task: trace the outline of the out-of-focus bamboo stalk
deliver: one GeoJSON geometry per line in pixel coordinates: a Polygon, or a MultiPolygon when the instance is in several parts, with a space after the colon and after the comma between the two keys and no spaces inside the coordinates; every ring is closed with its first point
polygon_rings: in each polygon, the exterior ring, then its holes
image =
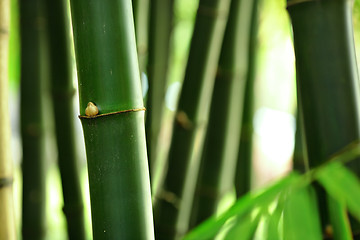
{"type": "Polygon", "coordinates": [[[10,5],[10,0],[0,0],[0,239],[12,240],[16,239],[13,198],[13,169],[11,156],[10,137],[10,114],[8,106],[8,57],[9,45],[10,5]]]}
{"type": "Polygon", "coordinates": [[[44,58],[46,51],[44,42],[45,20],[42,14],[43,0],[20,0],[20,22],[21,44],[21,124],[23,155],[22,169],[23,171],[23,198],[22,221],[22,235],[24,240],[29,239],[44,239],[46,232],[45,227],[46,223],[45,218],[45,167],[44,144],[44,126],[43,105],[44,82],[46,75],[45,67],[46,63],[44,58]]]}
{"type": "Polygon", "coordinates": [[[201,168],[196,190],[192,215],[192,221],[191,225],[195,226],[216,212],[219,202],[224,195],[233,189],[239,143],[242,111],[241,107],[243,104],[246,80],[248,60],[249,32],[253,1],[232,0],[221,52],[211,105],[210,116],[203,156],[202,157],[201,168]]]}
{"type": "Polygon", "coordinates": [[[76,240],[85,239],[84,217],[82,193],[81,188],[78,167],[77,148],[74,133],[74,116],[73,98],[75,91],[73,84],[72,73],[72,67],[70,47],[70,38],[68,9],[67,2],[63,0],[48,0],[45,2],[48,26],[50,58],[50,81],[53,104],[57,145],[58,151],[58,163],[61,176],[64,204],[63,210],[67,220],[68,238],[76,240]]]}
{"type": "MultiPolygon", "coordinates": [[[[323,163],[342,148],[355,140],[360,139],[359,88],[359,80],[355,52],[352,21],[352,0],[328,0],[310,1],[288,0],[288,11],[290,15],[293,27],[297,77],[297,92],[303,118],[303,123],[309,162],[309,167],[313,168],[323,163]]],[[[329,223],[326,193],[322,188],[316,187],[323,228],[323,231],[329,223]]],[[[350,162],[347,166],[359,175],[360,171],[360,160],[350,162]]],[[[358,232],[360,229],[358,225],[353,231],[358,232]]]]}
{"type": "Polygon", "coordinates": [[[245,94],[244,103],[242,107],[243,111],[240,142],[239,147],[237,167],[235,179],[235,184],[237,197],[241,196],[250,190],[251,167],[252,159],[253,124],[254,108],[254,88],[256,73],[256,66],[258,27],[259,22],[258,18],[259,12],[259,6],[262,0],[253,0],[253,4],[251,10],[251,20],[249,32],[249,39],[248,62],[248,70],[245,90],[245,94]]]}
{"type": "Polygon", "coordinates": [[[159,135],[162,124],[162,120],[165,104],[165,92],[166,88],[169,63],[170,47],[170,39],[173,21],[173,8],[174,0],[150,0],[150,11],[148,55],[148,61],[147,65],[148,79],[149,86],[146,105],[147,109],[146,120],[146,130],[147,146],[150,170],[150,177],[153,172],[152,166],[153,166],[158,155],[157,152],[159,139],[159,135]]]}
{"type": "Polygon", "coordinates": [[[199,6],[194,29],[184,81],[180,97],[169,153],[168,168],[163,185],[159,187],[156,196],[154,209],[155,221],[155,233],[157,239],[175,239],[179,238],[185,234],[189,226],[189,222],[192,208],[193,197],[195,189],[206,130],[217,66],[218,62],[230,4],[230,0],[200,0],[199,6]]]}

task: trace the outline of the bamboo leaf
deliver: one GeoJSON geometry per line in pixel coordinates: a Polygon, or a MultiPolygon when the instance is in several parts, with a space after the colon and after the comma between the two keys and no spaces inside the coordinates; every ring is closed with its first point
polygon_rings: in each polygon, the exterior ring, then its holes
{"type": "Polygon", "coordinates": [[[283,197],[281,197],[278,202],[276,208],[270,216],[269,222],[268,224],[267,233],[266,235],[268,240],[277,239],[281,238],[280,237],[279,228],[279,223],[281,219],[282,214],[284,207],[283,197]]]}
{"type": "Polygon", "coordinates": [[[210,218],[206,221],[190,232],[184,239],[187,240],[209,239],[215,236],[227,220],[235,216],[240,216],[247,213],[248,211],[256,206],[260,206],[263,207],[268,205],[271,203],[278,193],[292,185],[295,181],[299,180],[299,176],[295,173],[291,173],[291,174],[265,190],[257,194],[253,194],[249,193],[244,196],[237,201],[233,206],[218,217],[214,216],[210,218]]]}
{"type": "Polygon", "coordinates": [[[260,220],[261,216],[261,211],[257,211],[259,212],[256,212],[255,216],[251,216],[251,213],[244,216],[238,219],[237,220],[233,226],[226,235],[225,240],[230,240],[234,239],[241,240],[246,240],[251,239],[254,235],[260,220]]]}
{"type": "Polygon", "coordinates": [[[339,200],[339,197],[343,198],[351,214],[353,214],[360,221],[360,204],[359,206],[360,198],[360,183],[357,177],[350,171],[345,168],[341,163],[334,162],[319,170],[319,171],[316,175],[317,180],[319,181],[330,195],[335,199],[339,200]]]}
{"type": "Polygon", "coordinates": [[[284,206],[284,239],[299,240],[307,239],[308,240],[313,240],[322,239],[320,223],[314,192],[311,187],[303,187],[299,188],[294,188],[290,190],[285,201],[284,206]]]}
{"type": "Polygon", "coordinates": [[[353,239],[352,236],[351,229],[349,221],[346,210],[345,202],[344,201],[339,199],[337,200],[330,196],[328,196],[328,204],[330,219],[333,229],[333,236],[335,240],[349,240],[353,239]]]}

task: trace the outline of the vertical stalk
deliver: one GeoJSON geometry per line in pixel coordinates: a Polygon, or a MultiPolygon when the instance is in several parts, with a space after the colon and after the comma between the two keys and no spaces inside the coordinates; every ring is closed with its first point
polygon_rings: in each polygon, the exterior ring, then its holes
{"type": "Polygon", "coordinates": [[[186,71],[175,122],[169,154],[169,159],[168,168],[163,185],[159,187],[159,191],[154,209],[155,217],[155,225],[156,237],[159,239],[171,239],[178,238],[185,234],[188,228],[194,194],[207,123],[210,107],[211,97],[215,80],[216,69],[219,58],[223,36],[225,29],[230,1],[226,0],[200,0],[186,71]]]}
{"type": "Polygon", "coordinates": [[[249,32],[248,69],[246,82],[244,102],[242,108],[243,110],[240,143],[239,144],[238,160],[236,168],[235,183],[236,193],[238,198],[250,190],[251,171],[252,155],[253,127],[254,105],[254,89],[256,69],[256,60],[258,28],[259,20],[258,20],[260,0],[254,0],[251,9],[251,20],[249,32]]]}
{"type": "Polygon", "coordinates": [[[148,31],[149,9],[149,0],[132,0],[133,11],[134,19],[135,30],[137,49],[139,63],[140,71],[145,72],[148,47],[148,31]]]}
{"type": "Polygon", "coordinates": [[[80,106],[80,118],[83,126],[88,166],[93,232],[94,239],[153,239],[153,229],[152,210],[146,150],[144,122],[144,112],[136,50],[135,36],[131,4],[131,0],[107,0],[103,1],[71,0],[71,6],[79,86],[80,106]]]}
{"type": "Polygon", "coordinates": [[[0,191],[0,239],[7,239],[12,240],[16,239],[13,198],[13,169],[10,148],[10,121],[8,103],[8,58],[9,46],[10,4],[10,0],[0,0],[0,117],[0,191]]]}
{"type": "Polygon", "coordinates": [[[305,152],[304,145],[303,132],[303,127],[301,124],[300,107],[298,107],[298,109],[296,119],[296,126],[295,139],[295,143],[293,157],[293,169],[301,173],[305,173],[306,172],[308,168],[306,160],[304,150],[305,152]]]}
{"type": "Polygon", "coordinates": [[[226,27],[213,94],[206,140],[202,157],[201,166],[194,202],[192,215],[193,225],[195,226],[216,212],[218,204],[222,197],[233,188],[240,135],[241,118],[242,112],[238,106],[243,104],[248,56],[247,51],[248,47],[250,22],[251,16],[252,1],[232,0],[230,8],[229,17],[226,27]]]}
{"type": "Polygon", "coordinates": [[[164,106],[165,91],[167,83],[167,76],[169,63],[170,45],[170,37],[172,28],[173,10],[174,0],[150,0],[149,45],[148,65],[147,65],[149,85],[146,108],[147,106],[146,125],[147,141],[149,161],[150,170],[152,174],[152,166],[156,160],[159,134],[161,129],[164,106]]]}
{"type": "MultiPolygon", "coordinates": [[[[359,95],[358,74],[355,55],[352,25],[352,1],[348,0],[290,1],[288,3],[288,11],[292,20],[294,36],[294,46],[296,62],[298,94],[304,121],[304,129],[310,169],[322,163],[335,153],[351,142],[360,138],[359,113],[359,95]]],[[[326,204],[326,195],[323,189],[318,188],[317,190],[322,218],[322,224],[324,228],[328,223],[326,204]]],[[[355,173],[360,174],[359,161],[354,161],[348,165],[355,173]]]]}
{"type": "Polygon", "coordinates": [[[44,73],[44,57],[45,51],[44,38],[45,22],[42,13],[42,0],[20,0],[20,21],[21,45],[21,124],[23,155],[22,169],[23,171],[23,198],[22,221],[22,233],[23,239],[42,239],[45,235],[45,171],[44,138],[43,103],[44,73]]]}
{"type": "Polygon", "coordinates": [[[68,8],[66,1],[60,0],[51,1],[47,0],[45,5],[46,9],[48,24],[50,55],[50,69],[51,87],[53,104],[57,145],[58,151],[58,161],[61,177],[64,202],[64,206],[63,210],[67,220],[68,239],[85,239],[83,203],[81,188],[78,169],[78,160],[76,152],[76,143],[74,134],[73,97],[75,90],[73,85],[71,57],[70,52],[70,42],[68,8]]]}

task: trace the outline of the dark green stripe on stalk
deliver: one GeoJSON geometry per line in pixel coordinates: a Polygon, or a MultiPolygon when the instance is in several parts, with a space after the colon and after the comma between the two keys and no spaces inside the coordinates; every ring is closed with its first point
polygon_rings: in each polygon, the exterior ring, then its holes
{"type": "MultiPolygon", "coordinates": [[[[355,56],[352,23],[352,0],[321,0],[319,1],[288,1],[288,10],[293,24],[294,44],[296,63],[298,93],[304,120],[304,129],[310,168],[316,167],[342,148],[360,137],[359,124],[359,94],[358,73],[355,56]]],[[[320,188],[318,191],[322,218],[323,227],[328,224],[325,192],[320,188]]],[[[360,174],[359,161],[354,161],[348,165],[355,173],[360,174]]]]}
{"type": "Polygon", "coordinates": [[[166,174],[164,183],[159,188],[154,209],[156,238],[161,239],[172,239],[177,238],[185,234],[188,228],[189,221],[192,207],[193,196],[195,189],[205,135],[216,71],[220,53],[223,36],[225,29],[230,1],[226,0],[200,0],[199,6],[194,29],[186,71],[175,122],[169,154],[168,170],[166,174]]]}
{"type": "Polygon", "coordinates": [[[170,39],[173,21],[173,10],[174,0],[150,0],[150,11],[148,55],[148,63],[147,67],[149,88],[148,90],[146,106],[148,110],[146,116],[146,129],[149,163],[151,173],[153,173],[152,167],[156,161],[159,136],[162,123],[162,118],[164,110],[165,91],[167,83],[167,78],[169,65],[170,45],[170,39]]]}
{"type": "Polygon", "coordinates": [[[111,114],[109,115],[102,115],[92,118],[81,118],[84,132],[88,166],[93,232],[94,239],[153,239],[153,225],[149,178],[147,162],[143,111],[120,113],[114,113],[120,111],[143,108],[143,103],[139,75],[131,1],[113,0],[79,0],[72,0],[71,5],[79,87],[80,101],[80,115],[84,116],[88,102],[93,102],[97,107],[100,114],[111,114]]]}
{"type": "Polygon", "coordinates": [[[241,134],[238,152],[238,160],[236,168],[235,183],[236,193],[238,198],[245,194],[250,190],[251,178],[252,149],[253,133],[254,102],[255,101],[254,94],[254,88],[256,73],[256,66],[258,27],[259,21],[258,17],[261,0],[253,0],[251,11],[251,20],[249,32],[248,68],[245,91],[245,95],[242,108],[243,110],[242,119],[241,134]]]}
{"type": "Polygon", "coordinates": [[[45,64],[44,59],[45,49],[44,40],[45,20],[42,14],[43,1],[39,0],[20,0],[20,21],[21,43],[21,99],[20,106],[23,159],[22,164],[23,175],[22,218],[22,239],[43,239],[45,236],[45,167],[44,144],[43,94],[44,92],[45,64]]]}
{"type": "Polygon", "coordinates": [[[73,84],[72,73],[72,67],[70,47],[70,38],[67,2],[63,0],[57,0],[53,1],[47,0],[45,5],[46,9],[48,24],[50,55],[50,66],[51,90],[53,102],[56,136],[58,152],[58,161],[61,177],[64,202],[64,206],[63,210],[67,221],[68,239],[85,239],[83,203],[80,181],[79,177],[77,151],[74,133],[74,117],[73,98],[75,91],[73,84]]]}
{"type": "Polygon", "coordinates": [[[209,122],[203,156],[202,157],[201,168],[196,190],[192,215],[192,225],[195,226],[216,212],[219,202],[224,195],[232,189],[234,180],[240,136],[240,131],[242,110],[239,106],[243,106],[247,69],[249,32],[253,1],[232,0],[230,8],[229,16],[224,37],[212,99],[209,122]]]}

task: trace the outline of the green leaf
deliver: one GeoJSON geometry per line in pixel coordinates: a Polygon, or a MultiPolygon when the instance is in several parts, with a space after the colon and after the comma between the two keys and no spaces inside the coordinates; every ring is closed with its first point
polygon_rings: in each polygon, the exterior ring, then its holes
{"type": "Polygon", "coordinates": [[[284,201],[283,194],[280,195],[282,196],[280,196],[276,207],[272,214],[268,217],[270,217],[268,221],[269,221],[267,229],[267,233],[266,236],[268,240],[279,239],[280,239],[279,229],[279,225],[282,214],[284,207],[284,201]]]}
{"type": "Polygon", "coordinates": [[[257,211],[253,217],[250,211],[250,213],[236,219],[236,221],[230,229],[228,233],[226,235],[225,240],[231,240],[235,239],[240,240],[247,240],[251,239],[254,235],[260,220],[261,216],[261,211],[257,211]]]}
{"type": "Polygon", "coordinates": [[[295,173],[291,173],[286,177],[275,184],[269,187],[263,191],[259,193],[255,194],[248,193],[243,197],[238,200],[234,205],[218,217],[214,216],[210,218],[185,236],[184,240],[195,240],[210,239],[214,237],[219,231],[227,220],[235,216],[240,216],[246,214],[250,210],[256,206],[264,207],[270,204],[277,195],[278,193],[292,185],[296,181],[300,179],[299,175],[295,173]]]}
{"type": "Polygon", "coordinates": [[[333,229],[334,240],[352,240],[352,234],[349,220],[347,215],[345,203],[343,200],[337,200],[332,197],[333,196],[328,196],[328,201],[327,199],[328,204],[330,219],[333,229]]]}
{"type": "Polygon", "coordinates": [[[360,221],[360,183],[356,175],[355,175],[350,171],[345,168],[342,164],[337,162],[332,162],[334,163],[329,164],[318,171],[316,175],[315,174],[316,178],[320,183],[333,198],[341,201],[343,199],[351,214],[353,214],[360,221]]]}
{"type": "Polygon", "coordinates": [[[284,219],[284,239],[289,240],[317,240],[322,238],[320,223],[318,212],[316,205],[316,200],[315,195],[313,190],[310,186],[308,187],[292,188],[288,193],[286,199],[284,203],[284,213],[283,211],[284,219]]]}

